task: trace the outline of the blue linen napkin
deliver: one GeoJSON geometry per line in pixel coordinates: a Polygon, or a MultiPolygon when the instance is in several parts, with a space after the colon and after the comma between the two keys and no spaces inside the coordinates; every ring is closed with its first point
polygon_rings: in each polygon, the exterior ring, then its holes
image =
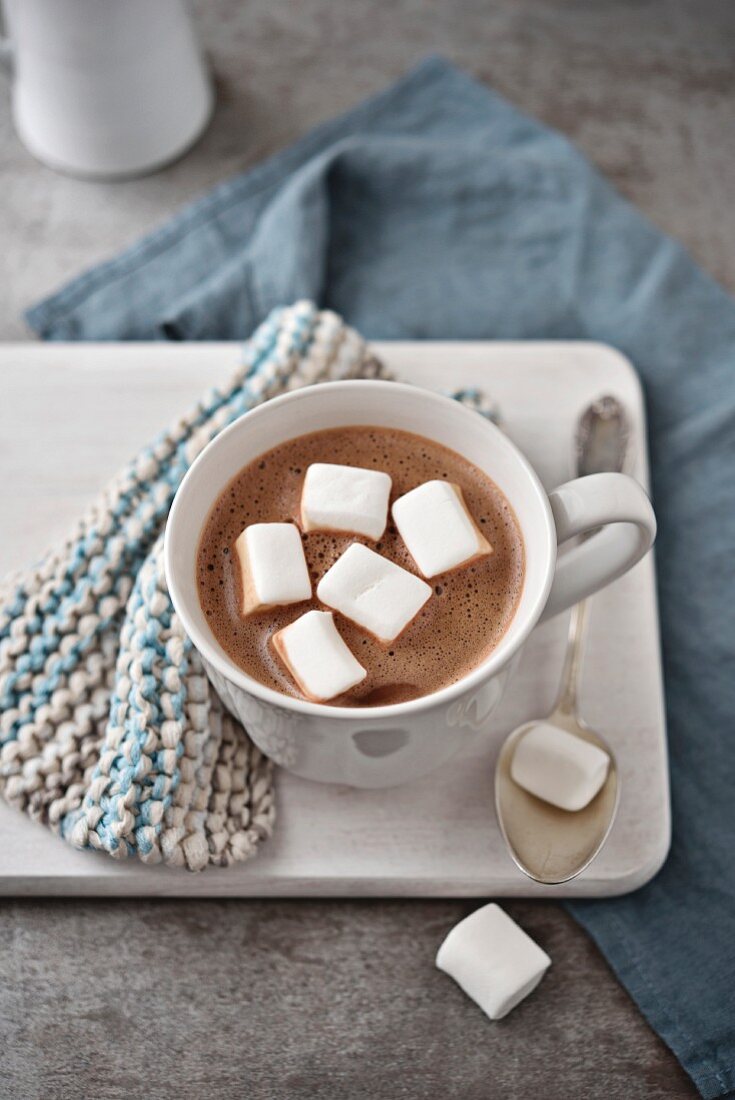
{"type": "Polygon", "coordinates": [[[336,311],[373,338],[553,338],[605,340],[624,351],[638,368],[647,393],[654,494],[659,522],[658,569],[670,743],[674,826],[672,854],[654,882],[627,898],[569,904],[570,911],[591,934],[650,1022],[670,1045],[706,1099],[735,1092],[735,660],[735,568],[735,303],[678,245],[653,227],[612,189],[563,137],[521,114],[499,96],[438,59],[430,59],[384,93],[318,130],[254,170],[221,186],[121,256],[87,273],[28,313],[29,324],[45,339],[221,339],[246,337],[274,306],[307,296],[336,311]]]}

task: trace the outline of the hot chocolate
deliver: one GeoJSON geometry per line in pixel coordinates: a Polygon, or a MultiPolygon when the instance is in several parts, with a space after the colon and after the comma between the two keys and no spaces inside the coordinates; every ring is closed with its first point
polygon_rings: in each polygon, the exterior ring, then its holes
{"type": "Polygon", "coordinates": [[[210,511],[200,539],[197,560],[197,582],[201,605],[211,630],[230,658],[254,679],[286,695],[303,696],[273,643],[273,636],[311,610],[330,611],[316,596],[318,582],[353,543],[362,543],[382,557],[423,578],[389,511],[385,530],[377,540],[362,534],[303,529],[302,492],[307,468],[316,462],[381,471],[391,477],[390,504],[422,484],[440,480],[458,486],[484,545],[486,539],[492,550],[450,571],[424,578],[432,593],[395,640],[387,643],[335,610],[333,619],[341,636],[366,673],[359,683],[328,702],[342,706],[372,706],[399,703],[432,693],[459,680],[486,659],[505,633],[518,605],[524,578],[524,544],[511,505],[490,478],[462,456],[428,439],[400,430],[355,426],[317,432],[289,440],[247,465],[233,478],[210,511]],[[243,593],[236,543],[243,530],[253,524],[298,524],[313,594],[300,602],[243,614],[243,593]]]}

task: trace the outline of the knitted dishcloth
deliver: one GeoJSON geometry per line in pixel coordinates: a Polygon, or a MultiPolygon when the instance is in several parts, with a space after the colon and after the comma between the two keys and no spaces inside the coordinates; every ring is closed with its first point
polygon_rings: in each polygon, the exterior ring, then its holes
{"type": "MultiPolygon", "coordinates": [[[[188,417],[178,421],[126,467],[77,526],[70,538],[31,569],[7,581],[0,592],[0,790],[5,800],[80,848],[103,850],[116,858],[136,856],[146,863],[164,862],[194,870],[246,860],[272,831],[274,820],[273,768],[226,709],[210,685],[200,659],[172,607],[162,570],[162,533],[173,495],[194,458],[221,429],[256,405],[280,393],[324,380],[389,377],[362,339],[335,314],[304,302],[274,310],[245,346],[244,364],[226,389],[209,391],[188,417]]],[[[484,412],[482,398],[474,392],[455,396],[484,412]]]]}

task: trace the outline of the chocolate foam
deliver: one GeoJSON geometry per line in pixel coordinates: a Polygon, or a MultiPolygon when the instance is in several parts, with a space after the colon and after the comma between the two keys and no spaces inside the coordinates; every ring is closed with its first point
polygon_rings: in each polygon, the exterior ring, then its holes
{"type": "MultiPolygon", "coordinates": [[[[301,487],[307,467],[314,462],[330,462],[385,470],[393,479],[391,501],[425,481],[443,477],[461,486],[468,508],[495,553],[468,566],[432,579],[434,594],[403,634],[388,648],[335,612],[338,629],[368,674],[364,681],[345,695],[331,701],[334,706],[372,706],[394,704],[429,694],[459,680],[487,658],[508,628],[520,599],[524,576],[524,548],[519,526],[510,504],[490,478],[457,453],[427,439],[404,431],[367,427],[349,427],[308,434],[278,446],[245,467],[235,476],[215,503],[204,526],[197,554],[197,579],[200,602],[213,634],[234,662],[256,680],[289,696],[302,697],[269,643],[274,633],[311,609],[325,610],[317,599],[245,617],[239,615],[239,581],[233,543],[246,525],[258,522],[299,521],[301,487]]],[[[377,543],[362,537],[313,532],[301,535],[314,591],[322,576],[353,541],[359,541],[420,576],[389,515],[387,531],[377,543]]]]}

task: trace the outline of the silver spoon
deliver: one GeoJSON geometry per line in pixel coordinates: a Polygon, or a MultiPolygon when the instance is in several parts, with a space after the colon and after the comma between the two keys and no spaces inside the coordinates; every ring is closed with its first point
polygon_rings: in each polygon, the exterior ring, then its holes
{"type": "MultiPolygon", "coordinates": [[[[537,882],[550,885],[567,882],[581,873],[598,854],[609,834],[618,809],[620,784],[615,756],[604,737],[587,726],[577,714],[578,685],[587,616],[588,600],[572,608],[560,692],[554,708],[549,717],[525,723],[510,733],[502,746],[496,767],[495,796],[499,824],[511,856],[521,871],[537,882]],[[610,757],[610,767],[603,787],[587,806],[576,812],[564,811],[531,795],[511,779],[510,766],[517,742],[531,728],[542,723],[555,725],[602,748],[610,757]]],[[[594,473],[624,471],[629,455],[630,430],[624,408],[614,397],[604,396],[588,407],[579,420],[575,439],[577,475],[582,476],[594,473]]]]}

